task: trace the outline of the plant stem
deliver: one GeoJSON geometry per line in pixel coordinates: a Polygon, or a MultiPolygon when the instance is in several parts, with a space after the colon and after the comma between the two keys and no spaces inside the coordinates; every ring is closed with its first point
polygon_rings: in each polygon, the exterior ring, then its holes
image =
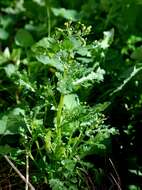
{"type": "MultiPolygon", "coordinates": [[[[4,154],[4,157],[6,160],[11,166],[19,176],[26,184],[27,182],[27,181],[25,177],[23,175],[18,169],[11,161],[6,154],[5,156],[4,154]]],[[[28,181],[28,186],[29,186],[31,190],[35,190],[35,189],[32,184],[28,181]]]]}
{"type": "Polygon", "coordinates": [[[48,19],[48,37],[50,37],[51,31],[51,24],[50,13],[50,9],[51,8],[47,7],[47,11],[48,19]]]}
{"type": "Polygon", "coordinates": [[[47,9],[47,13],[48,27],[48,37],[50,37],[51,31],[51,24],[50,11],[50,5],[49,0],[45,0],[46,5],[47,9]]]}
{"type": "Polygon", "coordinates": [[[61,142],[61,118],[63,106],[64,96],[65,95],[61,94],[60,99],[59,106],[58,104],[57,118],[57,130],[56,128],[57,133],[57,137],[59,142],[61,142]]]}
{"type": "Polygon", "coordinates": [[[28,190],[29,176],[29,156],[27,151],[26,156],[26,183],[25,190],[28,190]]]}

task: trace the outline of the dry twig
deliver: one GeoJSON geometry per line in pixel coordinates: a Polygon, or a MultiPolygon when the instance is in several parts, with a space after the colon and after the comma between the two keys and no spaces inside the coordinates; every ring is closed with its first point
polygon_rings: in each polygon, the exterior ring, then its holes
{"type": "Polygon", "coordinates": [[[28,184],[28,185],[31,190],[35,190],[35,189],[32,184],[28,181],[26,179],[23,175],[18,169],[11,161],[6,154],[5,156],[4,154],[4,157],[6,160],[11,166],[14,170],[24,182],[28,184]]]}

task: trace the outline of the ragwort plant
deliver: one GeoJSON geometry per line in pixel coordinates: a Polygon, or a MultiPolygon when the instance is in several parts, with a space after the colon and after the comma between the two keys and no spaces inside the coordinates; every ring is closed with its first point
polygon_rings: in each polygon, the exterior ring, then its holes
{"type": "MultiPolygon", "coordinates": [[[[5,82],[1,81],[2,93],[7,94],[11,99],[12,103],[6,101],[3,96],[3,113],[0,122],[1,127],[0,132],[1,136],[13,135],[18,135],[19,139],[15,149],[8,143],[1,145],[1,154],[7,154],[18,164],[28,165],[29,169],[28,172],[34,184],[45,183],[54,190],[79,189],[93,189],[97,183],[97,179],[94,179],[98,172],[90,162],[85,161],[85,157],[91,153],[100,153],[106,151],[107,141],[111,135],[116,133],[115,129],[110,127],[105,124],[105,117],[103,112],[109,104],[108,102],[91,106],[88,102],[88,98],[94,83],[102,83],[105,73],[100,64],[105,61],[105,53],[113,39],[113,30],[105,32],[102,40],[91,42],[87,41],[87,36],[92,28],[79,24],[74,25],[70,23],[65,23],[65,29],[57,28],[55,34],[50,37],[45,37],[35,44],[30,48],[21,47],[21,40],[11,54],[8,48],[1,54],[1,68],[3,75],[7,75],[6,82],[11,85],[4,86],[5,82]],[[90,170],[94,172],[94,176],[89,174],[90,170]],[[27,157],[27,162],[23,159],[27,157]]],[[[14,38],[18,41],[19,37],[14,38]]]]}

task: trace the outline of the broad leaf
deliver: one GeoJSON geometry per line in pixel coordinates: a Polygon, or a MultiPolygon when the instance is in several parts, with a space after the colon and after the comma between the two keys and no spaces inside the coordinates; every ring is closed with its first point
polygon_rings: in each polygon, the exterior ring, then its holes
{"type": "Polygon", "coordinates": [[[69,10],[68,8],[68,10],[64,8],[57,8],[59,9],[55,8],[52,8],[52,11],[55,16],[60,16],[66,19],[74,21],[78,20],[78,14],[76,10],[69,10]]]}
{"type": "Polygon", "coordinates": [[[38,55],[40,56],[36,56],[37,60],[42,63],[51,67],[53,67],[60,71],[63,71],[64,69],[63,65],[62,65],[61,61],[58,60],[60,59],[54,58],[49,58],[48,56],[42,55],[38,55]]]}
{"type": "Polygon", "coordinates": [[[15,42],[18,46],[25,47],[26,48],[31,46],[32,44],[33,46],[34,41],[32,36],[27,30],[23,29],[19,29],[16,34],[15,38],[15,42]]]}
{"type": "Polygon", "coordinates": [[[3,40],[7,40],[7,39],[9,36],[8,32],[2,28],[0,28],[0,39],[3,40]]]}

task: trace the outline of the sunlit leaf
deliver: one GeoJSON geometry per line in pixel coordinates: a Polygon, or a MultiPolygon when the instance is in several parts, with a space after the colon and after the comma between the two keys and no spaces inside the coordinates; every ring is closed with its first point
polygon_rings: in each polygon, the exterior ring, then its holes
{"type": "Polygon", "coordinates": [[[79,105],[79,100],[77,95],[75,94],[67,94],[69,95],[65,95],[64,98],[64,104],[66,108],[67,109],[72,110],[73,109],[79,105]]]}
{"type": "Polygon", "coordinates": [[[64,69],[63,65],[62,64],[59,60],[60,59],[52,58],[47,57],[49,56],[42,55],[38,55],[40,56],[36,56],[37,60],[42,63],[46,65],[50,65],[48,66],[53,67],[60,71],[63,71],[64,69]]]}
{"type": "Polygon", "coordinates": [[[64,18],[69,20],[76,21],[78,18],[78,14],[76,10],[71,10],[63,8],[52,8],[52,10],[55,16],[60,16],[64,18]]]}
{"type": "Polygon", "coordinates": [[[0,39],[3,40],[7,40],[7,39],[9,36],[8,32],[2,28],[0,28],[0,39]]]}
{"type": "Polygon", "coordinates": [[[5,67],[5,71],[8,77],[12,77],[10,76],[15,73],[17,69],[15,65],[11,64],[9,64],[5,67]]]}

